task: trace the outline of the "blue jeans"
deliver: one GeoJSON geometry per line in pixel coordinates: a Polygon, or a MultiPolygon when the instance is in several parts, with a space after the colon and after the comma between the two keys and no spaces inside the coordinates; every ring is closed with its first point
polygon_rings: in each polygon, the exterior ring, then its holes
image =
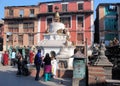
{"type": "Polygon", "coordinates": [[[40,70],[40,65],[35,65],[36,67],[36,75],[35,80],[39,80],[39,76],[40,70]]]}

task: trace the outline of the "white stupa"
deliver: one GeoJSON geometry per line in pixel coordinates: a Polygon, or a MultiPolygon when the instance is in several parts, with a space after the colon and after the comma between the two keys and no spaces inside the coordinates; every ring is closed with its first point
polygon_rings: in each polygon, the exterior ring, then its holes
{"type": "Polygon", "coordinates": [[[50,24],[50,26],[47,32],[49,32],[44,34],[44,39],[40,41],[39,46],[43,47],[44,51],[44,56],[46,53],[50,53],[51,51],[55,51],[57,55],[56,57],[58,60],[61,59],[66,59],[70,60],[69,59],[74,53],[74,46],[72,46],[72,42],[70,41],[69,40],[69,32],[64,33],[64,30],[69,31],[67,30],[66,30],[65,25],[63,23],[59,22],[60,18],[59,14],[60,13],[56,12],[54,20],[54,22],[50,24]]]}

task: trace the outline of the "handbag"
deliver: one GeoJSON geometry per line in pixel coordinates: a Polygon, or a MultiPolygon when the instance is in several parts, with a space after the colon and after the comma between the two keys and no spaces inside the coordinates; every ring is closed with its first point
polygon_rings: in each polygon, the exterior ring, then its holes
{"type": "Polygon", "coordinates": [[[41,65],[42,69],[44,66],[44,62],[42,60],[41,65]]]}

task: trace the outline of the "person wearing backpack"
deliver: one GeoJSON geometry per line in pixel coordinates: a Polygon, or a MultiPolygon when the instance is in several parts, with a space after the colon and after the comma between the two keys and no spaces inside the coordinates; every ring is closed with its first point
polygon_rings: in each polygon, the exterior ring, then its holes
{"type": "Polygon", "coordinates": [[[41,49],[40,48],[35,56],[34,62],[36,69],[36,75],[35,80],[38,81],[39,79],[40,68],[42,61],[41,53],[41,49]]]}

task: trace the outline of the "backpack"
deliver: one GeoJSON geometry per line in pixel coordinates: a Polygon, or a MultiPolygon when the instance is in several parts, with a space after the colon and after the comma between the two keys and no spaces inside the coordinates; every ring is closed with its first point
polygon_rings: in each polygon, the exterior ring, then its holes
{"type": "Polygon", "coordinates": [[[41,57],[38,57],[38,54],[36,54],[34,60],[34,64],[37,65],[41,65],[42,60],[41,57]]]}

